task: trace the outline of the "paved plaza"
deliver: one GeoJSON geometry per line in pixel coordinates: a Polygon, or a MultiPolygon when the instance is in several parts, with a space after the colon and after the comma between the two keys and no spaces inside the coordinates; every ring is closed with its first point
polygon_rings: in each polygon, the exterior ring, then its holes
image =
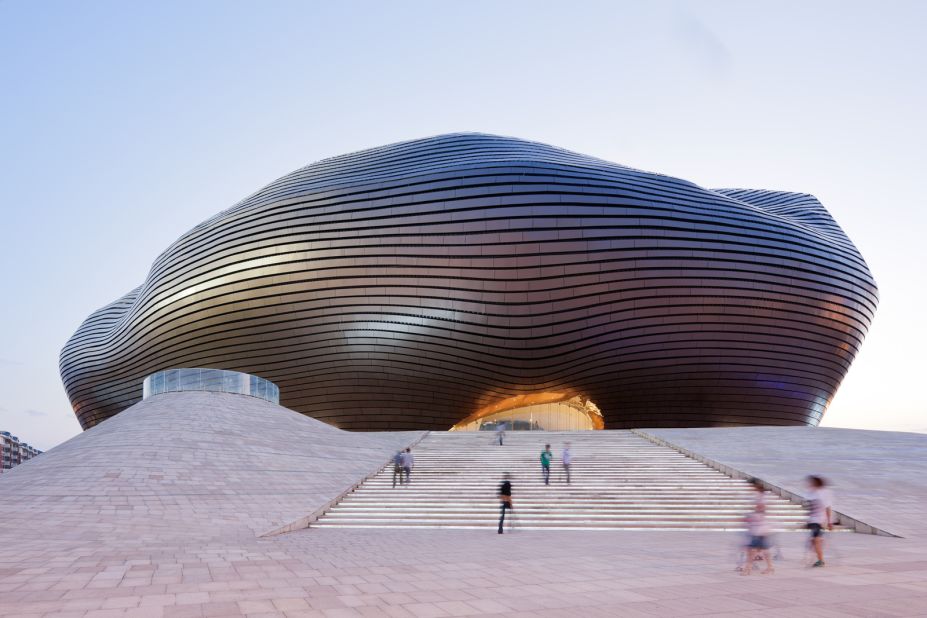
{"type": "Polygon", "coordinates": [[[924,542],[846,533],[835,539],[826,569],[804,567],[803,534],[787,534],[783,540],[784,559],[776,562],[776,574],[743,576],[734,571],[737,534],[710,532],[576,532],[526,531],[500,536],[479,531],[433,530],[307,530],[269,539],[223,544],[134,546],[127,551],[116,544],[93,548],[51,544],[45,552],[4,565],[0,573],[0,597],[4,615],[89,618],[244,616],[254,617],[427,616],[459,616],[489,614],[520,616],[666,616],[699,615],[756,616],[914,616],[927,614],[927,562],[924,542]]]}
{"type": "Polygon", "coordinates": [[[897,538],[847,533],[831,534],[825,569],[807,568],[803,533],[781,533],[782,556],[773,575],[742,576],[734,570],[741,535],[735,532],[519,530],[500,536],[489,530],[404,529],[307,529],[265,538],[259,534],[317,510],[381,466],[395,449],[422,436],[418,433],[348,434],[265,401],[238,395],[189,393],[158,396],[143,402],[0,478],[0,616],[73,618],[252,616],[599,616],[927,616],[927,535],[922,533],[927,481],[920,473],[927,435],[809,429],[653,430],[728,463],[752,464],[781,484],[796,483],[809,471],[801,453],[820,452],[814,469],[834,479],[839,509],[905,537],[897,538]]]}

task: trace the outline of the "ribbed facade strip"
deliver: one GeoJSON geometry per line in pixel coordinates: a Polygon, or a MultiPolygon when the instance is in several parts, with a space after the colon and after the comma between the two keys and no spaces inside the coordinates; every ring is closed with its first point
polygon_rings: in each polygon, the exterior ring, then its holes
{"type": "Polygon", "coordinates": [[[176,367],[214,367],[258,375],[280,386],[281,404],[346,429],[446,429],[477,410],[510,397],[551,391],[574,393],[591,399],[603,412],[606,428],[756,424],[817,424],[862,344],[878,303],[877,287],[861,255],[819,201],[807,194],[741,189],[707,190],[687,181],[633,169],[539,143],[481,134],[453,134],[381,147],[320,161],[284,177],[192,229],[156,259],[143,285],[90,316],[65,346],[61,356],[61,375],[81,425],[88,428],[140,400],[145,375],[176,367]]]}

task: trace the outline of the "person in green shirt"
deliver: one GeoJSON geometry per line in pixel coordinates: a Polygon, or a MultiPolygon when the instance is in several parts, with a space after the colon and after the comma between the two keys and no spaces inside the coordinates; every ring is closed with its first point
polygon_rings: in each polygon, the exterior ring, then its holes
{"type": "Polygon", "coordinates": [[[542,474],[545,485],[549,485],[550,471],[550,466],[552,458],[552,454],[550,444],[547,444],[542,452],[541,451],[540,459],[542,470],[542,474]]]}

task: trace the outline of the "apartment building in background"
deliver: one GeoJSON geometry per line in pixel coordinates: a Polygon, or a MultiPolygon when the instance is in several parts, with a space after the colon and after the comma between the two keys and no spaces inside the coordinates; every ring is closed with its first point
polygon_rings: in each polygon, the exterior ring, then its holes
{"type": "Polygon", "coordinates": [[[0,431],[0,460],[0,474],[4,473],[16,466],[42,453],[43,452],[20,440],[9,432],[4,431],[0,431]]]}

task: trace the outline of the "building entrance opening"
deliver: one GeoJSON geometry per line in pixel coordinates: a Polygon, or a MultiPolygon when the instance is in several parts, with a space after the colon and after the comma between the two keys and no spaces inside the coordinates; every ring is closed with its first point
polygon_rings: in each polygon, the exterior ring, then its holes
{"type": "Polygon", "coordinates": [[[451,431],[494,431],[498,429],[513,430],[568,431],[599,430],[604,428],[604,421],[600,410],[592,401],[580,395],[569,396],[562,393],[538,393],[530,395],[521,395],[507,399],[482,409],[452,426],[451,431]]]}

